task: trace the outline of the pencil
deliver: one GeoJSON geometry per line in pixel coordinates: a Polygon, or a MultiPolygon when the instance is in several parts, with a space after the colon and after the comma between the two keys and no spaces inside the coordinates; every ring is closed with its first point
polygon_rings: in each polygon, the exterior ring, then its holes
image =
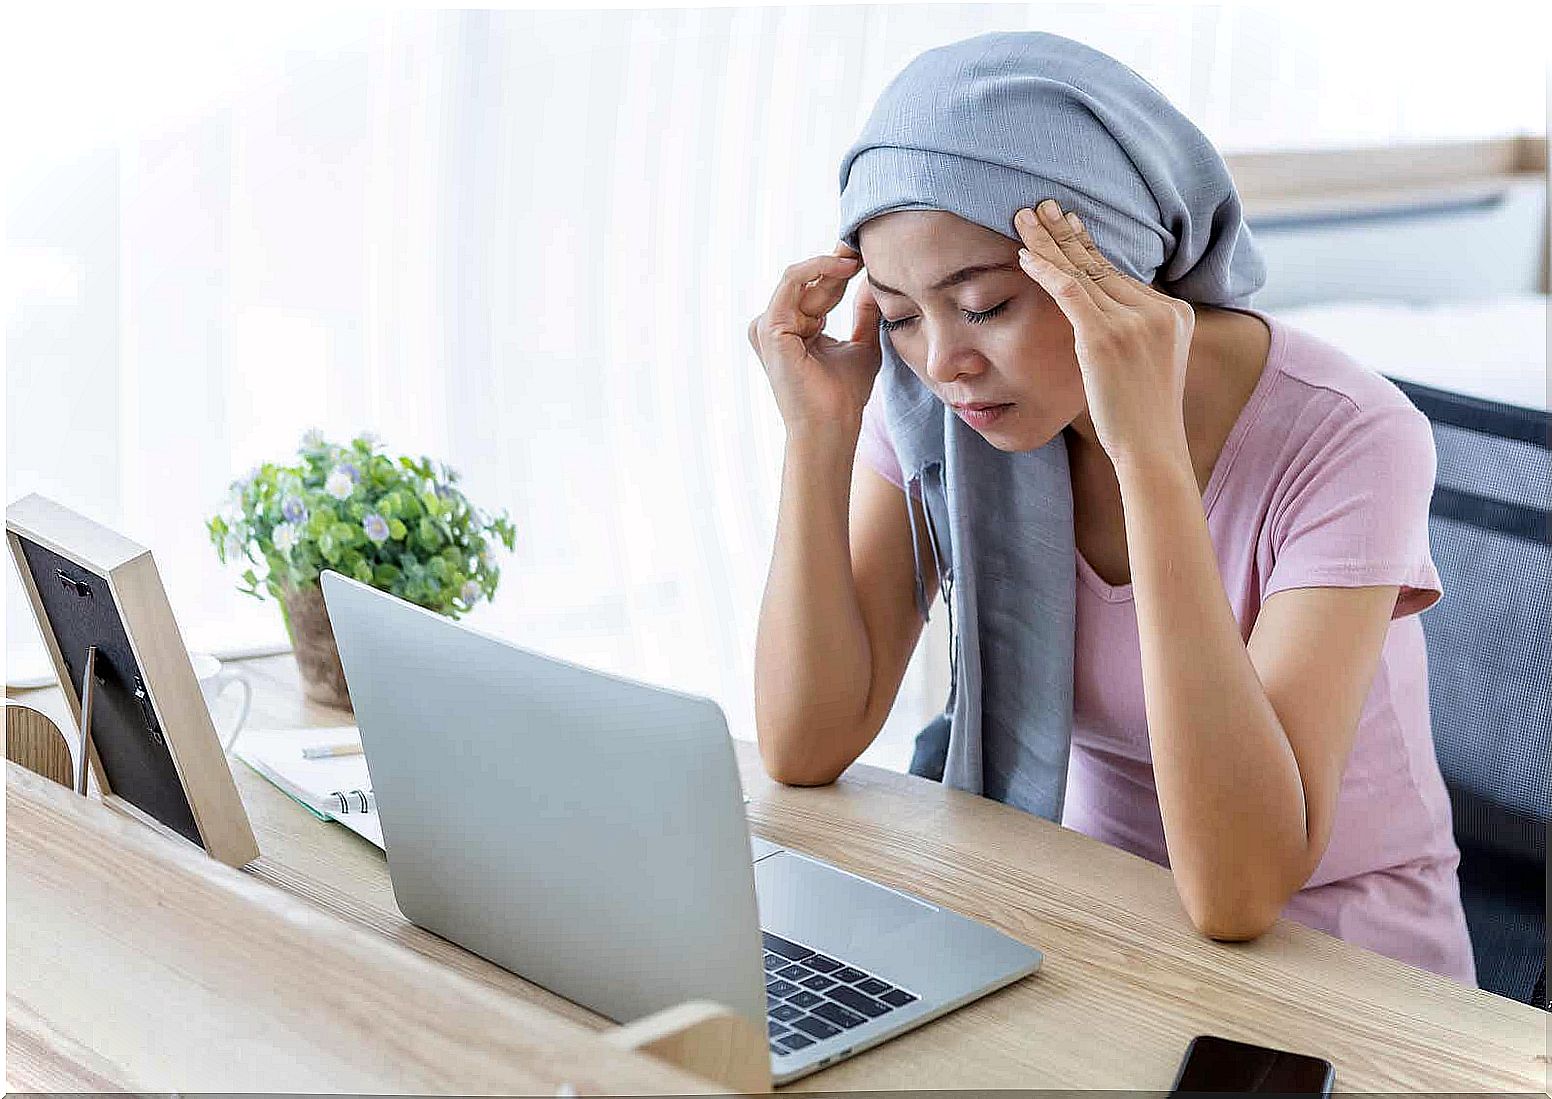
{"type": "Polygon", "coordinates": [[[360,741],[335,744],[304,747],[302,753],[303,759],[317,759],[364,754],[363,748],[360,741]]]}

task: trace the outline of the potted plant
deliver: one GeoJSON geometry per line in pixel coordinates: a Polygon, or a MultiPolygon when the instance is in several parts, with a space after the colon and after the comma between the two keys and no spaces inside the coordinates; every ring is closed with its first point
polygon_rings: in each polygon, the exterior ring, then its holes
{"type": "Polygon", "coordinates": [[[261,600],[266,592],[279,602],[308,699],[341,709],[351,709],[345,680],[318,581],[319,571],[329,568],[454,619],[494,594],[501,574],[490,553],[495,541],[511,551],[516,533],[505,512],[492,516],[479,511],[457,487],[458,473],[428,458],[392,457],[380,452],[376,437],[364,433],[343,446],[329,443],[316,430],[304,434],[295,464],[264,463],[233,484],[227,508],[206,523],[221,562],[246,560],[240,590],[261,600]]]}

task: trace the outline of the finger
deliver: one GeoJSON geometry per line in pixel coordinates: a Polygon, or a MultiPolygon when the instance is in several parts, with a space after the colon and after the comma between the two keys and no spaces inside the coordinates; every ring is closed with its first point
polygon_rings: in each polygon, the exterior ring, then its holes
{"type": "Polygon", "coordinates": [[[811,281],[827,274],[838,278],[843,283],[858,270],[858,261],[832,254],[814,257],[794,264],[786,268],[773,294],[765,315],[769,324],[781,323],[790,326],[797,325],[802,315],[800,302],[811,281]]]}
{"type": "Polygon", "coordinates": [[[854,302],[854,324],[851,338],[852,342],[874,347],[879,343],[880,321],[882,316],[881,309],[868,283],[864,280],[860,283],[854,302]]]}
{"type": "Polygon", "coordinates": [[[839,275],[841,276],[822,275],[805,287],[799,298],[798,306],[800,313],[813,317],[822,318],[829,314],[844,296],[852,274],[839,275]]]}
{"type": "Polygon", "coordinates": [[[1077,331],[1088,325],[1104,326],[1108,321],[1105,311],[1095,297],[1107,297],[1096,288],[1091,288],[1048,238],[1033,248],[1021,248],[1018,257],[1021,268],[1049,294],[1077,331]]]}
{"type": "Polygon", "coordinates": [[[1099,249],[1076,213],[1070,211],[1065,214],[1066,224],[1077,242],[1089,256],[1091,271],[1097,269],[1101,277],[1090,279],[1114,299],[1124,304],[1135,306],[1149,303],[1158,296],[1149,292],[1140,282],[1131,278],[1112,264],[1099,249]]]}
{"type": "Polygon", "coordinates": [[[1084,272],[1060,246],[1033,210],[1026,208],[1019,211],[1015,217],[1015,226],[1026,246],[1021,251],[1043,260],[1053,268],[1074,278],[1092,300],[1101,305],[1106,296],[1091,285],[1084,272]]]}
{"type": "Polygon", "coordinates": [[[1065,217],[1054,199],[1040,203],[1036,208],[1039,224],[1075,271],[1079,273],[1091,287],[1101,291],[1094,294],[1095,300],[1103,307],[1108,304],[1105,298],[1115,299],[1106,292],[1101,284],[1108,282],[1119,273],[1101,256],[1090,253],[1079,235],[1065,217]]]}
{"type": "Polygon", "coordinates": [[[843,241],[838,241],[835,248],[831,251],[835,254],[848,258],[861,260],[861,253],[851,247],[843,241]]]}

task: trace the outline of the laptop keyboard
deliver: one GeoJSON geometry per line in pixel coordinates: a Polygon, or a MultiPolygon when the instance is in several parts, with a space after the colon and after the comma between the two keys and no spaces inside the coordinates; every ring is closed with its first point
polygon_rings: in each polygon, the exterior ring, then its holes
{"type": "Polygon", "coordinates": [[[919,997],[869,973],[763,930],[769,1045],[774,1054],[787,1055],[917,1001],[919,997]]]}

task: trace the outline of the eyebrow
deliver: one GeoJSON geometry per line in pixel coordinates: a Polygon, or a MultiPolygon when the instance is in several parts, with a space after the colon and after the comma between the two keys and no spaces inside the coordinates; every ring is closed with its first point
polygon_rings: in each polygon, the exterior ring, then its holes
{"type": "MultiPolygon", "coordinates": [[[[999,264],[978,264],[965,267],[951,273],[927,288],[932,291],[942,290],[969,280],[984,274],[994,272],[1022,270],[1017,264],[1012,262],[999,264]]],[[[887,294],[903,297],[908,296],[901,291],[879,283],[869,271],[868,281],[875,290],[887,294]]]]}

